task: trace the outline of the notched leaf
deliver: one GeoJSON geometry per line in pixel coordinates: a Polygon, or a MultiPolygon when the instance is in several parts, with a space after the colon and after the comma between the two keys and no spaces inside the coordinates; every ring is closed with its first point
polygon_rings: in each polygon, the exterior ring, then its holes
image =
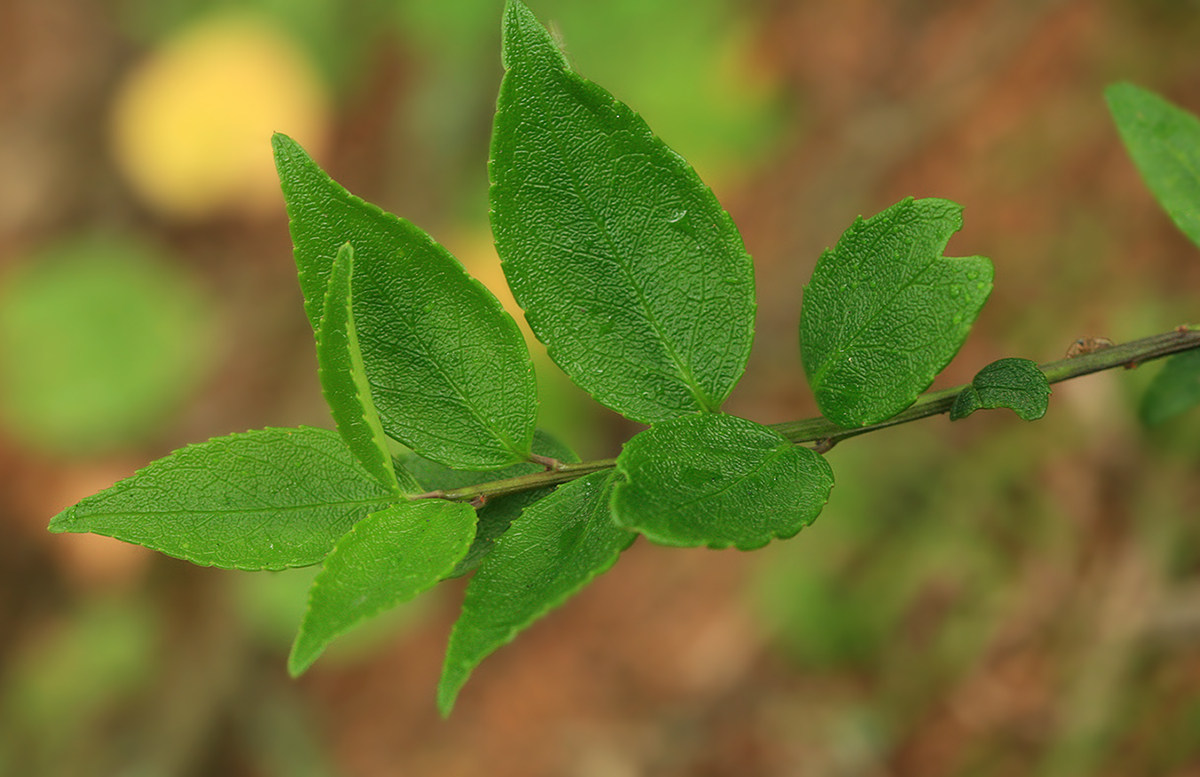
{"type": "Polygon", "coordinates": [[[1039,420],[1046,412],[1051,391],[1050,385],[1045,375],[1032,360],[1017,358],[1005,358],[994,362],[981,369],[972,380],[972,384],[959,393],[950,411],[950,419],[954,421],[963,419],[979,409],[1009,408],[1025,421],[1039,420]]]}
{"type": "Polygon", "coordinates": [[[962,227],[961,206],[946,200],[908,198],[871,218],[858,220],[844,233],[835,248],[823,253],[803,294],[800,332],[803,367],[823,415],[847,429],[887,420],[911,405],[959,350],[992,287],[993,270],[990,261],[982,257],[952,258],[941,256],[950,237],[962,227]]]}
{"type": "Polygon", "coordinates": [[[748,420],[723,414],[688,416],[654,425],[629,440],[616,462],[620,478],[614,486],[613,517],[619,525],[638,531],[655,543],[673,546],[752,549],[762,547],[774,539],[792,537],[816,518],[825,504],[833,484],[832,470],[824,458],[810,449],[792,444],[773,430],[748,420]]]}

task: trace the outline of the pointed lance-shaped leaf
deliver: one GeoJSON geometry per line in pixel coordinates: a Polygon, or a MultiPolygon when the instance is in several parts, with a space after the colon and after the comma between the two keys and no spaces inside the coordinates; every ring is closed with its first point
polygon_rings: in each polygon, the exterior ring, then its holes
{"type": "Polygon", "coordinates": [[[834,249],[823,252],[803,293],[800,331],[802,364],[823,415],[846,429],[884,421],[911,405],[958,352],[992,287],[993,270],[990,261],[982,257],[948,258],[941,255],[950,237],[962,227],[961,206],[944,199],[906,199],[867,220],[859,218],[842,236],[834,249]]]}
{"type": "MultiPolygon", "coordinates": [[[[225,436],[180,449],[56,516],[48,526],[51,532],[90,532],[137,544],[198,564],[249,570],[276,570],[318,563],[354,523],[396,501],[396,492],[383,486],[360,466],[336,432],[303,427],[294,429],[269,429],[225,436]]],[[[417,483],[407,479],[400,484],[405,492],[418,493],[417,483]]]]}
{"type": "Polygon", "coordinates": [[[833,484],[832,470],[824,458],[810,449],[793,444],[773,430],[748,420],[723,414],[690,415],[654,425],[627,441],[617,462],[618,475],[612,501],[613,519],[620,525],[639,532],[655,543],[672,546],[753,549],[767,545],[774,538],[789,538],[814,521],[826,503],[833,484]]]}
{"type": "Polygon", "coordinates": [[[550,356],[574,382],[609,407],[639,422],[652,422],[692,412],[717,410],[742,375],[753,337],[754,285],[752,262],[731,219],[691,167],[652,133],[643,120],[602,88],[573,72],[546,30],[521,2],[510,0],[504,14],[503,63],[507,70],[502,82],[494,125],[490,171],[493,233],[509,284],[535,335],[547,345],[550,356]]]}
{"type": "Polygon", "coordinates": [[[288,668],[293,677],[302,674],[320,655],[332,641],[364,621],[431,588],[448,574],[468,549],[475,531],[474,513],[470,505],[434,499],[400,502],[365,518],[340,539],[327,557],[311,588],[308,608],[289,657],[288,668]]]}
{"type": "Polygon", "coordinates": [[[296,260],[307,311],[314,329],[319,332],[325,297],[337,252],[348,241],[354,246],[353,311],[365,374],[384,432],[427,457],[450,466],[477,469],[502,467],[528,458],[536,417],[536,384],[528,352],[517,325],[490,292],[467,274],[457,260],[419,228],[354,196],[330,179],[291,138],[277,134],[273,139],[277,167],[288,210],[296,260]]]}
{"type": "Polygon", "coordinates": [[[1047,410],[1051,388],[1046,376],[1032,360],[1018,358],[1006,358],[990,363],[978,372],[970,385],[964,388],[957,396],[950,412],[950,421],[961,420],[979,409],[1010,408],[1023,420],[1030,421],[1042,418],[1047,410]]]}
{"type": "Polygon", "coordinates": [[[453,628],[438,690],[438,705],[443,715],[449,715],[460,690],[479,663],[498,648],[511,641],[520,631],[561,603],[615,563],[621,551],[628,547],[637,535],[614,526],[609,513],[612,471],[594,473],[559,487],[554,493],[528,508],[496,542],[467,587],[461,616],[453,628]]]}
{"type": "Polygon", "coordinates": [[[384,486],[399,492],[392,460],[371,395],[362,360],[354,319],[351,290],[353,271],[353,248],[347,242],[338,252],[329,280],[324,309],[317,337],[319,376],[324,395],[340,434],[360,463],[384,486]]]}
{"type": "Polygon", "coordinates": [[[1107,87],[1105,94],[1111,112],[1125,145],[1149,188],[1177,226],[1195,245],[1200,246],[1200,118],[1174,105],[1153,93],[1129,83],[1118,83],[1107,87]]]}

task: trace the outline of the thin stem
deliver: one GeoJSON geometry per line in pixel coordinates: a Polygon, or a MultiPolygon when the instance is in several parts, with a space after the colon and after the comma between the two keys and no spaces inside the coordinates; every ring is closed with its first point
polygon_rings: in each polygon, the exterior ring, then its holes
{"type": "MultiPolygon", "coordinates": [[[[1050,383],[1057,383],[1086,375],[1119,367],[1132,368],[1146,362],[1200,347],[1200,327],[1183,326],[1172,331],[1109,347],[1094,352],[1038,365],[1050,383]]],[[[967,384],[924,394],[906,410],[883,422],[853,429],[845,429],[821,417],[776,424],[771,427],[793,443],[817,443],[814,447],[818,452],[825,452],[843,439],[949,412],[957,396],[967,384]]],[[[463,488],[435,491],[410,497],[410,499],[435,498],[467,502],[557,485],[615,466],[616,459],[603,459],[576,464],[557,463],[556,467],[544,471],[463,488]]]]}

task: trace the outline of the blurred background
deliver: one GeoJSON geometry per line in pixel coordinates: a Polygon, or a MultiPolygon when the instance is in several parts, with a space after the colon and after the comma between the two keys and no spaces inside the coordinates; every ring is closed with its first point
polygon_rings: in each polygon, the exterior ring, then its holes
{"type": "MultiPolygon", "coordinates": [[[[752,554],[634,546],[610,573],[483,663],[448,723],[436,717],[433,691],[463,585],[448,584],[338,645],[299,682],[287,679],[284,662],[314,570],[253,574],[199,568],[100,537],[47,534],[53,514],[184,444],[255,427],[328,425],[270,154],[271,131],[292,134],[348,189],[425,227],[510,305],[486,224],[486,155],[497,82],[500,0],[0,0],[0,775],[562,775],[628,777],[643,775],[1200,775],[1200,413],[1148,430],[1137,424],[1138,396],[1158,365],[1056,385],[1047,419],[1030,425],[1001,410],[952,425],[943,417],[842,443],[829,454],[839,483],[821,519],[795,539],[752,554]]],[[[530,0],[566,42],[577,69],[627,102],[699,170],[734,217],[758,266],[758,337],[747,374],[726,409],[768,424],[816,414],[797,360],[798,297],[816,259],[859,214],[871,215],[906,195],[950,197],[967,208],[948,254],[992,257],[996,288],[965,348],[937,385],[960,384],[996,357],[1060,358],[1078,336],[1130,340],[1200,318],[1200,256],[1154,203],[1122,149],[1101,97],[1105,84],[1126,78],[1200,112],[1200,3],[1195,0],[609,0],[530,0]]],[[[578,393],[539,355],[545,425],[588,458],[613,455],[634,430],[578,393]]]]}

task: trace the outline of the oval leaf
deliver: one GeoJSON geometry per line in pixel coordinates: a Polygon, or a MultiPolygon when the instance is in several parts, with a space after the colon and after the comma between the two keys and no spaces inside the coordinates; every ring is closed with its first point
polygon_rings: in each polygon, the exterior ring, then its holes
{"type": "MultiPolygon", "coordinates": [[[[303,427],[295,429],[269,429],[225,436],[180,449],[56,516],[48,526],[51,532],[90,532],[141,545],[199,564],[249,570],[275,570],[318,563],[355,522],[396,500],[395,492],[382,486],[360,466],[336,432],[303,427]]],[[[417,493],[416,483],[406,483],[406,490],[417,493]]]]}
{"type": "Polygon", "coordinates": [[[1107,87],[1105,94],[1109,107],[1124,143],[1147,185],[1174,222],[1196,245],[1200,247],[1200,118],[1172,104],[1155,94],[1129,83],[1119,83],[1107,87]]]}
{"type": "Polygon", "coordinates": [[[647,423],[692,412],[718,409],[743,372],[753,338],[754,286],[752,262],[731,219],[689,165],[653,134],[642,119],[600,87],[572,72],[551,38],[524,4],[509,2],[504,19],[503,60],[507,70],[501,86],[492,142],[492,227],[509,283],[535,334],[572,380],[602,403],[633,420],[647,423]]]}
{"type": "Polygon", "coordinates": [[[469,505],[433,499],[400,503],[371,515],[359,522],[339,541],[327,557],[311,588],[308,608],[289,657],[288,668],[293,677],[300,675],[313,663],[333,640],[368,619],[403,602],[432,587],[449,573],[468,549],[475,531],[474,511],[469,505]]]}
{"type": "Polygon", "coordinates": [[[752,549],[762,547],[775,538],[788,539],[815,520],[826,502],[833,483],[832,471],[823,457],[810,449],[792,444],[773,430],[745,419],[722,414],[685,417],[657,424],[629,440],[617,461],[617,471],[624,477],[614,485],[613,516],[619,525],[638,531],[655,543],[673,546],[752,549]]]}
{"type": "Polygon", "coordinates": [[[1155,376],[1145,391],[1139,410],[1142,422],[1148,426],[1156,426],[1200,404],[1200,351],[1191,351],[1172,356],[1155,376]]]}
{"type": "Polygon", "coordinates": [[[274,139],[276,162],[290,218],[296,260],[307,313],[317,332],[336,254],[347,241],[354,246],[353,310],[366,378],[385,433],[424,455],[449,466],[478,469],[503,467],[528,457],[536,418],[536,385],[531,361],[518,327],[491,293],[471,277],[448,252],[417,227],[351,195],[331,180],[292,139],[277,134],[274,139]]]}
{"type": "Polygon", "coordinates": [[[950,412],[950,420],[957,421],[980,409],[1010,408],[1023,420],[1030,421],[1042,418],[1047,410],[1051,388],[1046,376],[1032,360],[1017,358],[1006,358],[994,362],[986,366],[977,373],[971,384],[958,394],[950,412]]]}
{"type": "Polygon", "coordinates": [[[353,272],[353,249],[347,242],[339,251],[329,279],[323,315],[317,337],[317,350],[320,384],[339,432],[360,463],[383,485],[399,493],[392,460],[372,398],[364,369],[356,331],[351,298],[351,283],[353,272]]]}
{"type": "Polygon", "coordinates": [[[614,564],[621,553],[637,536],[616,527],[610,518],[609,501],[613,472],[598,472],[566,484],[524,511],[495,545],[468,585],[461,615],[453,628],[438,689],[438,705],[443,715],[449,715],[459,691],[477,665],[492,652],[511,641],[517,633],[560,604],[614,564]]]}
{"type": "Polygon", "coordinates": [[[952,234],[962,228],[961,207],[944,199],[907,199],[867,220],[859,219],[843,235],[835,248],[821,255],[803,295],[800,332],[803,367],[823,415],[843,427],[854,428],[886,420],[911,405],[959,350],[992,287],[992,264],[983,257],[949,258],[940,256],[952,234]]]}
{"type": "MultiPolygon", "coordinates": [[[[476,533],[470,548],[447,577],[459,577],[474,569],[491,550],[496,539],[508,529],[511,523],[524,509],[553,492],[552,486],[489,498],[477,511],[476,533]]],[[[497,471],[475,471],[453,470],[418,456],[411,452],[402,458],[403,465],[427,491],[455,489],[543,471],[544,466],[527,462],[497,471]]],[[[571,449],[544,430],[538,429],[534,434],[533,453],[568,463],[578,462],[579,458],[571,449]]]]}

